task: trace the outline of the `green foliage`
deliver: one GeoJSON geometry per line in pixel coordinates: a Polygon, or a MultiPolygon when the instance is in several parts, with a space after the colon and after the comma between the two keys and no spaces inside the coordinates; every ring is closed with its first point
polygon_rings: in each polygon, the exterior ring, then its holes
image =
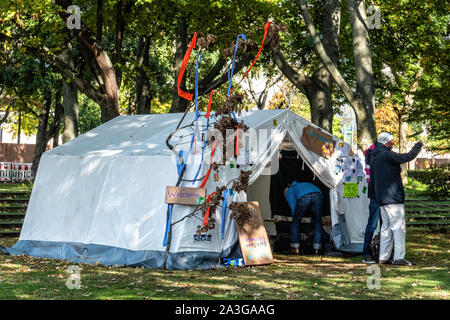
{"type": "Polygon", "coordinates": [[[341,125],[342,119],[338,117],[334,116],[336,117],[333,117],[332,130],[333,130],[332,134],[337,137],[343,141],[344,141],[344,136],[341,129],[341,125]]]}
{"type": "Polygon", "coordinates": [[[388,97],[391,103],[397,106],[408,122],[415,127],[416,133],[424,132],[428,135],[426,145],[427,150],[444,151],[450,150],[450,109],[448,108],[450,79],[449,60],[450,54],[449,49],[448,26],[450,19],[448,12],[448,3],[442,0],[424,1],[413,1],[382,0],[373,2],[381,9],[381,28],[370,30],[377,94],[378,99],[383,100],[388,97]],[[413,104],[408,106],[405,101],[405,96],[409,93],[419,68],[423,68],[423,74],[420,80],[417,90],[413,95],[413,104]],[[383,71],[387,66],[391,69],[393,76],[383,71]]]}
{"type": "MultiPolygon", "coordinates": [[[[200,77],[206,74],[224,52],[232,46],[238,34],[242,33],[259,44],[262,38],[264,22],[270,17],[285,25],[287,31],[281,35],[281,43],[284,56],[299,72],[309,75],[315,70],[319,61],[315,53],[311,38],[306,30],[297,1],[285,0],[225,0],[221,1],[183,0],[123,0],[123,16],[125,24],[120,63],[116,62],[115,37],[118,0],[103,2],[103,35],[101,45],[107,52],[114,65],[116,75],[121,71],[122,79],[119,95],[119,109],[121,114],[133,114],[136,94],[136,54],[139,36],[148,36],[151,40],[149,66],[144,70],[150,84],[152,103],[152,113],[168,112],[174,88],[174,43],[177,25],[181,17],[186,17],[188,42],[195,31],[201,38],[212,34],[215,40],[208,48],[202,49],[202,61],[200,67],[200,77]]],[[[400,105],[405,93],[419,67],[424,67],[424,75],[414,99],[414,106],[408,113],[410,122],[416,133],[423,131],[429,136],[424,138],[428,149],[446,151],[450,149],[450,117],[448,105],[450,82],[448,32],[449,15],[446,0],[421,1],[375,0],[370,3],[379,6],[381,10],[381,29],[370,29],[371,46],[376,84],[377,101],[382,101],[387,95],[393,104],[400,105]],[[399,74],[396,85],[381,71],[388,65],[399,74]]],[[[39,113],[44,88],[55,88],[55,82],[61,79],[50,67],[42,74],[41,62],[30,55],[29,48],[34,48],[52,57],[57,57],[67,43],[71,44],[74,52],[76,74],[91,86],[100,90],[89,67],[89,62],[81,53],[81,46],[73,31],[69,31],[59,13],[66,10],[58,5],[62,1],[40,0],[12,0],[0,2],[0,88],[5,87],[3,94],[14,96],[18,94],[35,112],[39,113]]],[[[342,1],[341,27],[339,39],[340,60],[339,69],[351,87],[355,84],[350,20],[347,10],[347,1],[342,1]]],[[[80,104],[80,132],[84,132],[98,125],[98,105],[83,98],[80,104]]],[[[81,0],[75,3],[82,11],[82,25],[97,34],[97,1],[81,0]]],[[[14,127],[17,111],[22,111],[24,131],[31,133],[35,124],[32,113],[22,101],[18,101],[11,110],[13,115],[9,121],[14,127]]],[[[322,0],[309,0],[310,10],[319,32],[324,28],[321,24],[324,8],[322,0]]],[[[252,72],[257,72],[263,64],[265,72],[271,75],[279,71],[271,64],[270,50],[264,50],[252,72]]],[[[187,88],[192,91],[195,68],[193,62],[197,47],[186,70],[187,88]]],[[[225,102],[225,85],[216,90],[213,110],[225,102]]],[[[303,103],[300,98],[289,103],[290,108],[306,117],[303,103]]],[[[333,92],[333,103],[336,110],[345,100],[335,85],[333,92]]],[[[200,109],[206,110],[208,97],[200,97],[200,109]]],[[[235,75],[234,80],[238,80],[241,75],[235,75]]]]}
{"type": "MultiPolygon", "coordinates": [[[[20,129],[21,133],[27,136],[31,136],[37,133],[38,120],[34,115],[25,112],[21,112],[21,122],[20,129]]],[[[12,139],[16,139],[19,129],[19,115],[17,111],[12,114],[10,114],[6,122],[9,126],[10,130],[8,131],[13,133],[12,139]]]]}
{"type": "Polygon", "coordinates": [[[408,171],[408,175],[414,180],[415,179],[421,183],[426,185],[426,187],[423,194],[428,197],[432,199],[440,200],[444,200],[450,197],[450,163],[445,163],[447,164],[435,165],[427,169],[419,170],[414,170],[408,171]]]}
{"type": "Polygon", "coordinates": [[[164,103],[160,102],[158,98],[156,98],[151,101],[151,113],[159,114],[164,113],[168,113],[170,109],[171,105],[170,103],[164,103]]]}
{"type": "Polygon", "coordinates": [[[100,107],[94,102],[86,97],[85,95],[81,94],[79,97],[79,133],[82,134],[93,129],[98,126],[102,125],[101,118],[101,114],[100,107]]]}

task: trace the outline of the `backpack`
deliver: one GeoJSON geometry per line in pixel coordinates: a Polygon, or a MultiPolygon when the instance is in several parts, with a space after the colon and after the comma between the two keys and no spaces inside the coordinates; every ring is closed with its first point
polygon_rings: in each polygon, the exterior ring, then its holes
{"type": "Polygon", "coordinates": [[[370,246],[370,250],[371,248],[373,258],[378,262],[379,261],[380,245],[380,235],[379,233],[375,236],[374,236],[372,240],[370,246]]]}
{"type": "MultiPolygon", "coordinates": [[[[374,236],[371,242],[370,247],[372,251],[373,258],[378,262],[379,261],[380,245],[380,233],[379,233],[375,236],[374,236]]],[[[390,258],[390,260],[393,260],[394,254],[394,250],[392,250],[390,258]]]]}

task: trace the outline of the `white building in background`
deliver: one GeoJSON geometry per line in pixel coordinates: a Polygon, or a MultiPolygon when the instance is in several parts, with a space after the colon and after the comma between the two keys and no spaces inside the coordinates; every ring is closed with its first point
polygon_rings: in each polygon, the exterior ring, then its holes
{"type": "MultiPolygon", "coordinates": [[[[15,143],[17,144],[19,140],[18,139],[17,134],[13,139],[14,133],[8,125],[8,124],[3,123],[0,128],[0,143],[15,143]]],[[[36,144],[36,135],[34,135],[28,136],[21,132],[20,137],[20,144],[36,144]]],[[[62,135],[60,135],[59,138],[59,145],[63,144],[62,143],[62,135]]],[[[51,138],[48,144],[51,146],[53,145],[53,138],[51,138]]]]}
{"type": "Polygon", "coordinates": [[[355,139],[357,132],[357,126],[356,117],[353,109],[347,104],[341,107],[341,109],[343,114],[340,118],[342,119],[340,124],[341,126],[341,133],[343,134],[344,138],[343,140],[347,143],[351,145],[352,147],[356,147],[356,143],[355,139]]]}
{"type": "MultiPolygon", "coordinates": [[[[12,132],[7,124],[2,124],[0,130],[0,143],[18,143],[18,137],[13,138],[14,132],[12,132]]],[[[28,136],[22,133],[20,135],[20,144],[35,144],[36,142],[36,135],[28,136]]]]}

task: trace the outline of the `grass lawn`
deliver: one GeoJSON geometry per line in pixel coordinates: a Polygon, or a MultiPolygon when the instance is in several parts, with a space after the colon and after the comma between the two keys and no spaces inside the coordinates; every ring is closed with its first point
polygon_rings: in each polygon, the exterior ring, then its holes
{"type": "MultiPolygon", "coordinates": [[[[361,263],[361,257],[328,257],[275,255],[275,263],[267,266],[247,267],[230,267],[213,270],[185,271],[171,271],[156,269],[128,268],[117,268],[95,265],[77,264],[81,269],[81,289],[68,289],[65,284],[69,276],[67,268],[74,263],[58,260],[34,258],[26,256],[12,256],[0,255],[0,299],[184,299],[222,299],[229,300],[240,299],[289,300],[306,299],[310,300],[327,299],[450,299],[450,273],[449,269],[450,241],[447,234],[430,232],[427,228],[408,228],[407,237],[407,258],[418,263],[417,267],[403,267],[381,266],[380,289],[368,289],[367,282],[372,273],[367,273],[367,266],[361,263]]],[[[18,239],[0,239],[0,244],[10,246],[18,239]]]]}
{"type": "Polygon", "coordinates": [[[33,185],[33,183],[29,182],[25,182],[23,183],[4,183],[0,184],[0,192],[9,192],[22,191],[26,191],[31,192],[33,185]]]}

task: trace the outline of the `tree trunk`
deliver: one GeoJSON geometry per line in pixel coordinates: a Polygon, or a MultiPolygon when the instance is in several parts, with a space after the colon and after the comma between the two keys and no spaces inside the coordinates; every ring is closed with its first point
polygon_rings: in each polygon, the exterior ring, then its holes
{"type": "Polygon", "coordinates": [[[64,113],[61,101],[62,91],[63,86],[62,82],[56,91],[55,96],[55,109],[53,122],[48,131],[47,129],[49,121],[52,102],[52,92],[49,88],[44,89],[44,102],[42,110],[38,116],[38,128],[36,138],[36,143],[32,163],[32,167],[31,178],[33,182],[35,178],[38,168],[42,154],[46,151],[47,144],[51,138],[56,136],[59,134],[60,122],[62,118],[64,113]]]}
{"type": "Polygon", "coordinates": [[[51,91],[47,89],[44,93],[44,103],[43,108],[38,118],[38,128],[36,136],[36,143],[32,163],[32,169],[31,178],[34,182],[38,168],[41,156],[45,151],[47,144],[46,135],[47,137],[47,128],[52,100],[52,96],[51,91]]]}
{"type": "Polygon", "coordinates": [[[137,114],[146,114],[150,113],[151,104],[152,96],[150,88],[149,80],[144,68],[149,66],[149,57],[150,37],[144,37],[140,36],[139,39],[139,43],[137,53],[137,63],[136,90],[136,110],[137,114]]]}
{"type": "Polygon", "coordinates": [[[371,145],[376,138],[376,131],[374,111],[374,86],[368,34],[364,27],[365,5],[361,0],[357,6],[352,0],[348,0],[349,6],[349,10],[352,22],[352,37],[356,71],[357,88],[355,94],[352,90],[337,68],[337,66],[327,53],[318,35],[307,6],[305,0],[300,0],[302,12],[309,32],[312,38],[316,50],[321,60],[343,93],[355,112],[358,127],[357,132],[358,143],[361,148],[366,149],[371,145]]]}
{"type": "Polygon", "coordinates": [[[18,127],[17,143],[19,145],[20,145],[21,131],[21,116],[22,114],[20,110],[19,112],[18,127]]]}
{"type": "Polygon", "coordinates": [[[358,100],[354,109],[356,117],[357,129],[357,135],[358,147],[363,150],[367,150],[376,140],[377,134],[376,136],[376,131],[375,118],[374,111],[369,110],[363,106],[362,101],[358,100]]]}
{"type": "MultiPolygon", "coordinates": [[[[318,125],[328,131],[332,133],[333,111],[331,94],[334,82],[333,78],[326,68],[322,61],[314,73],[311,79],[313,85],[308,92],[307,96],[310,104],[312,122],[318,125]]],[[[323,47],[333,63],[337,65],[339,58],[339,48],[338,41],[341,16],[341,5],[340,0],[325,0],[322,22],[323,47]]]]}
{"type": "Polygon", "coordinates": [[[59,146],[59,137],[60,135],[58,130],[56,130],[52,138],[53,138],[53,141],[52,148],[54,148],[58,146],[59,146]]]}
{"type": "Polygon", "coordinates": [[[97,0],[97,12],[96,33],[96,37],[98,42],[101,43],[102,41],[103,22],[103,0],[97,0]]]}
{"type": "Polygon", "coordinates": [[[266,105],[268,94],[268,90],[266,90],[260,94],[257,105],[258,110],[264,110],[266,105]]]}
{"type": "Polygon", "coordinates": [[[366,15],[366,7],[364,1],[358,0],[348,0],[348,6],[351,19],[353,52],[356,75],[356,95],[360,103],[360,109],[357,116],[358,137],[358,141],[365,149],[371,145],[376,138],[375,113],[375,103],[374,82],[369,35],[365,22],[367,18],[366,15]]]}
{"type": "MultiPolygon", "coordinates": [[[[176,34],[175,53],[175,66],[174,75],[175,73],[174,81],[173,98],[171,107],[169,112],[172,113],[181,112],[185,112],[189,101],[183,98],[178,95],[177,82],[178,76],[182,63],[185,54],[187,50],[187,26],[185,17],[181,17],[179,21],[176,34]]],[[[182,90],[186,91],[186,74],[184,74],[180,86],[182,90]]]]}
{"type": "Polygon", "coordinates": [[[117,85],[119,89],[121,87],[122,73],[121,66],[123,62],[122,55],[122,48],[123,36],[125,25],[123,14],[123,0],[118,0],[116,7],[116,21],[115,25],[116,29],[115,42],[115,63],[120,65],[116,71],[116,75],[117,85]]]}
{"type": "MultiPolygon", "coordinates": [[[[47,55],[38,50],[32,48],[28,48],[31,54],[45,61],[53,66],[65,76],[71,79],[81,92],[85,93],[90,98],[99,104],[101,111],[101,117],[102,123],[106,122],[120,115],[119,108],[119,88],[114,66],[110,58],[92,31],[82,24],[81,29],[74,29],[74,34],[80,42],[80,50],[83,51],[84,61],[91,69],[95,69],[94,76],[100,75],[102,90],[98,90],[92,87],[90,83],[68,66],[65,60],[51,55],[47,55]]],[[[66,8],[67,1],[61,0],[55,0],[55,3],[59,5],[63,8],[66,8]]],[[[67,20],[68,13],[62,10],[59,14],[63,20],[67,20]]],[[[68,45],[70,53],[70,42],[68,45]]]]}
{"type": "Polygon", "coordinates": [[[71,83],[64,82],[64,91],[63,104],[64,114],[63,118],[64,124],[64,130],[62,136],[63,144],[77,137],[78,135],[79,110],[78,99],[78,92],[76,86],[71,83]]]}
{"type": "MultiPolygon", "coordinates": [[[[286,65],[286,61],[280,54],[279,49],[275,48],[274,53],[275,62],[284,75],[302,92],[306,95],[310,105],[311,119],[312,122],[330,132],[332,132],[333,112],[331,93],[334,82],[333,78],[323,62],[320,63],[312,76],[308,78],[302,77],[290,67],[286,65]]],[[[323,47],[328,56],[336,66],[339,58],[339,51],[338,42],[341,13],[341,7],[340,0],[326,0],[324,4],[324,11],[322,23],[323,47]]]]}
{"type": "MultiPolygon", "coordinates": [[[[310,106],[311,118],[311,122],[328,131],[332,133],[333,111],[331,97],[331,87],[332,83],[316,83],[320,80],[313,80],[315,85],[312,85],[308,88],[306,96],[309,102],[310,106]]],[[[326,72],[328,75],[329,76],[329,72],[326,72]]]]}
{"type": "Polygon", "coordinates": [[[100,73],[104,82],[105,91],[105,95],[103,95],[96,101],[99,105],[101,109],[101,118],[102,124],[120,115],[119,108],[119,90],[115,73],[114,67],[106,52],[103,50],[94,50],[96,53],[96,58],[98,65],[100,73]]]}

